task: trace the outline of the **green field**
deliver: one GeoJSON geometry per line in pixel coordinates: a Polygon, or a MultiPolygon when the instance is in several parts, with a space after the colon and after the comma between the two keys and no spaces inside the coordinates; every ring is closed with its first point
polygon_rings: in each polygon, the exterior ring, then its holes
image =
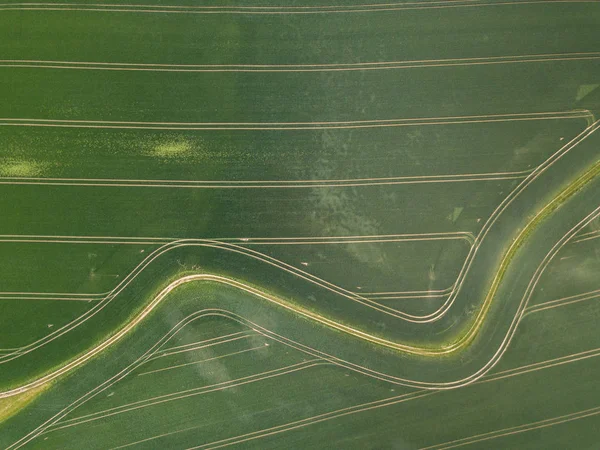
{"type": "Polygon", "coordinates": [[[600,3],[592,1],[425,0],[372,4],[291,0],[287,2],[186,4],[162,0],[127,5],[108,1],[28,3],[6,0],[0,10],[0,448],[78,449],[137,448],[391,448],[395,449],[498,448],[595,448],[599,439],[600,395],[596,385],[599,361],[600,279],[600,3]]]}

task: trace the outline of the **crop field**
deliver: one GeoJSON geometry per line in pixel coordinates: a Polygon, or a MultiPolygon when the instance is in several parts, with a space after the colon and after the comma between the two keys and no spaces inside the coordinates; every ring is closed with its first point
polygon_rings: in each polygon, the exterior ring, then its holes
{"type": "Polygon", "coordinates": [[[0,449],[206,449],[211,448],[534,449],[597,448],[600,436],[600,130],[600,2],[593,0],[419,0],[381,3],[335,0],[177,2],[172,0],[28,3],[0,1],[0,449]]]}

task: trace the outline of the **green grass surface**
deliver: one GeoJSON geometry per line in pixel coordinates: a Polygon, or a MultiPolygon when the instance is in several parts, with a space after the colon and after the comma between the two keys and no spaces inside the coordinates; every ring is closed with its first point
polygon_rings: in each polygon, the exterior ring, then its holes
{"type": "Polygon", "coordinates": [[[139,5],[48,3],[32,7],[10,0],[0,8],[0,393],[25,385],[25,394],[0,400],[0,448],[175,448],[237,446],[244,448],[506,448],[592,448],[597,439],[595,412],[600,400],[596,393],[598,297],[598,219],[583,221],[599,205],[600,181],[590,170],[599,159],[600,69],[600,8],[594,2],[422,2],[379,5],[305,2],[182,6],[176,2],[152,1],[139,5]],[[80,358],[134,321],[137,325],[98,355],[35,392],[27,384],[80,358]],[[136,321],[162,289],[179,278],[199,274],[217,274],[249,288],[196,280],[175,288],[143,319],[136,321]],[[468,346],[445,356],[410,354],[372,343],[378,339],[435,353],[464,338],[468,346]],[[576,230],[550,261],[544,258],[572,230],[576,230]],[[335,323],[355,330],[348,334],[326,325],[335,323]]]}

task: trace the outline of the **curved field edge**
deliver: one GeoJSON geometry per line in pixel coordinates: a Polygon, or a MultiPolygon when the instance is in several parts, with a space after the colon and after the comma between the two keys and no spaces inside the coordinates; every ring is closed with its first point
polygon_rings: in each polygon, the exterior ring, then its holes
{"type": "Polygon", "coordinates": [[[57,369],[36,380],[16,388],[0,393],[1,397],[8,397],[29,391],[61,376],[83,364],[102,352],[131,331],[175,288],[187,282],[202,279],[225,283],[267,300],[294,313],[331,328],[358,338],[364,341],[398,351],[425,357],[437,357],[450,354],[467,347],[475,338],[483,325],[497,291],[513,258],[537,227],[568,199],[581,190],[600,173],[600,162],[596,162],[593,166],[574,180],[549,201],[522,230],[503,257],[487,294],[476,316],[455,339],[447,341],[436,347],[413,347],[384,339],[332,320],[239,281],[211,274],[189,275],[173,281],[165,288],[147,305],[123,326],[91,349],[68,362],[57,369]]]}

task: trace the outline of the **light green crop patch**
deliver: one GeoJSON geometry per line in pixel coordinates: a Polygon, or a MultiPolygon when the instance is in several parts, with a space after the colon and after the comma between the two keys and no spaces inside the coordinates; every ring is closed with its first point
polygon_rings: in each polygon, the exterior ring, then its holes
{"type": "Polygon", "coordinates": [[[44,171],[44,165],[38,162],[33,161],[9,160],[0,164],[0,176],[9,177],[33,177],[42,175],[44,171]]]}
{"type": "Polygon", "coordinates": [[[47,383],[12,397],[0,399],[0,423],[8,419],[20,411],[35,400],[45,391],[51,386],[51,383],[47,383]]]}
{"type": "Polygon", "coordinates": [[[153,154],[158,157],[170,159],[171,158],[183,158],[191,154],[192,146],[188,141],[172,141],[157,145],[153,150],[153,154]]]}

